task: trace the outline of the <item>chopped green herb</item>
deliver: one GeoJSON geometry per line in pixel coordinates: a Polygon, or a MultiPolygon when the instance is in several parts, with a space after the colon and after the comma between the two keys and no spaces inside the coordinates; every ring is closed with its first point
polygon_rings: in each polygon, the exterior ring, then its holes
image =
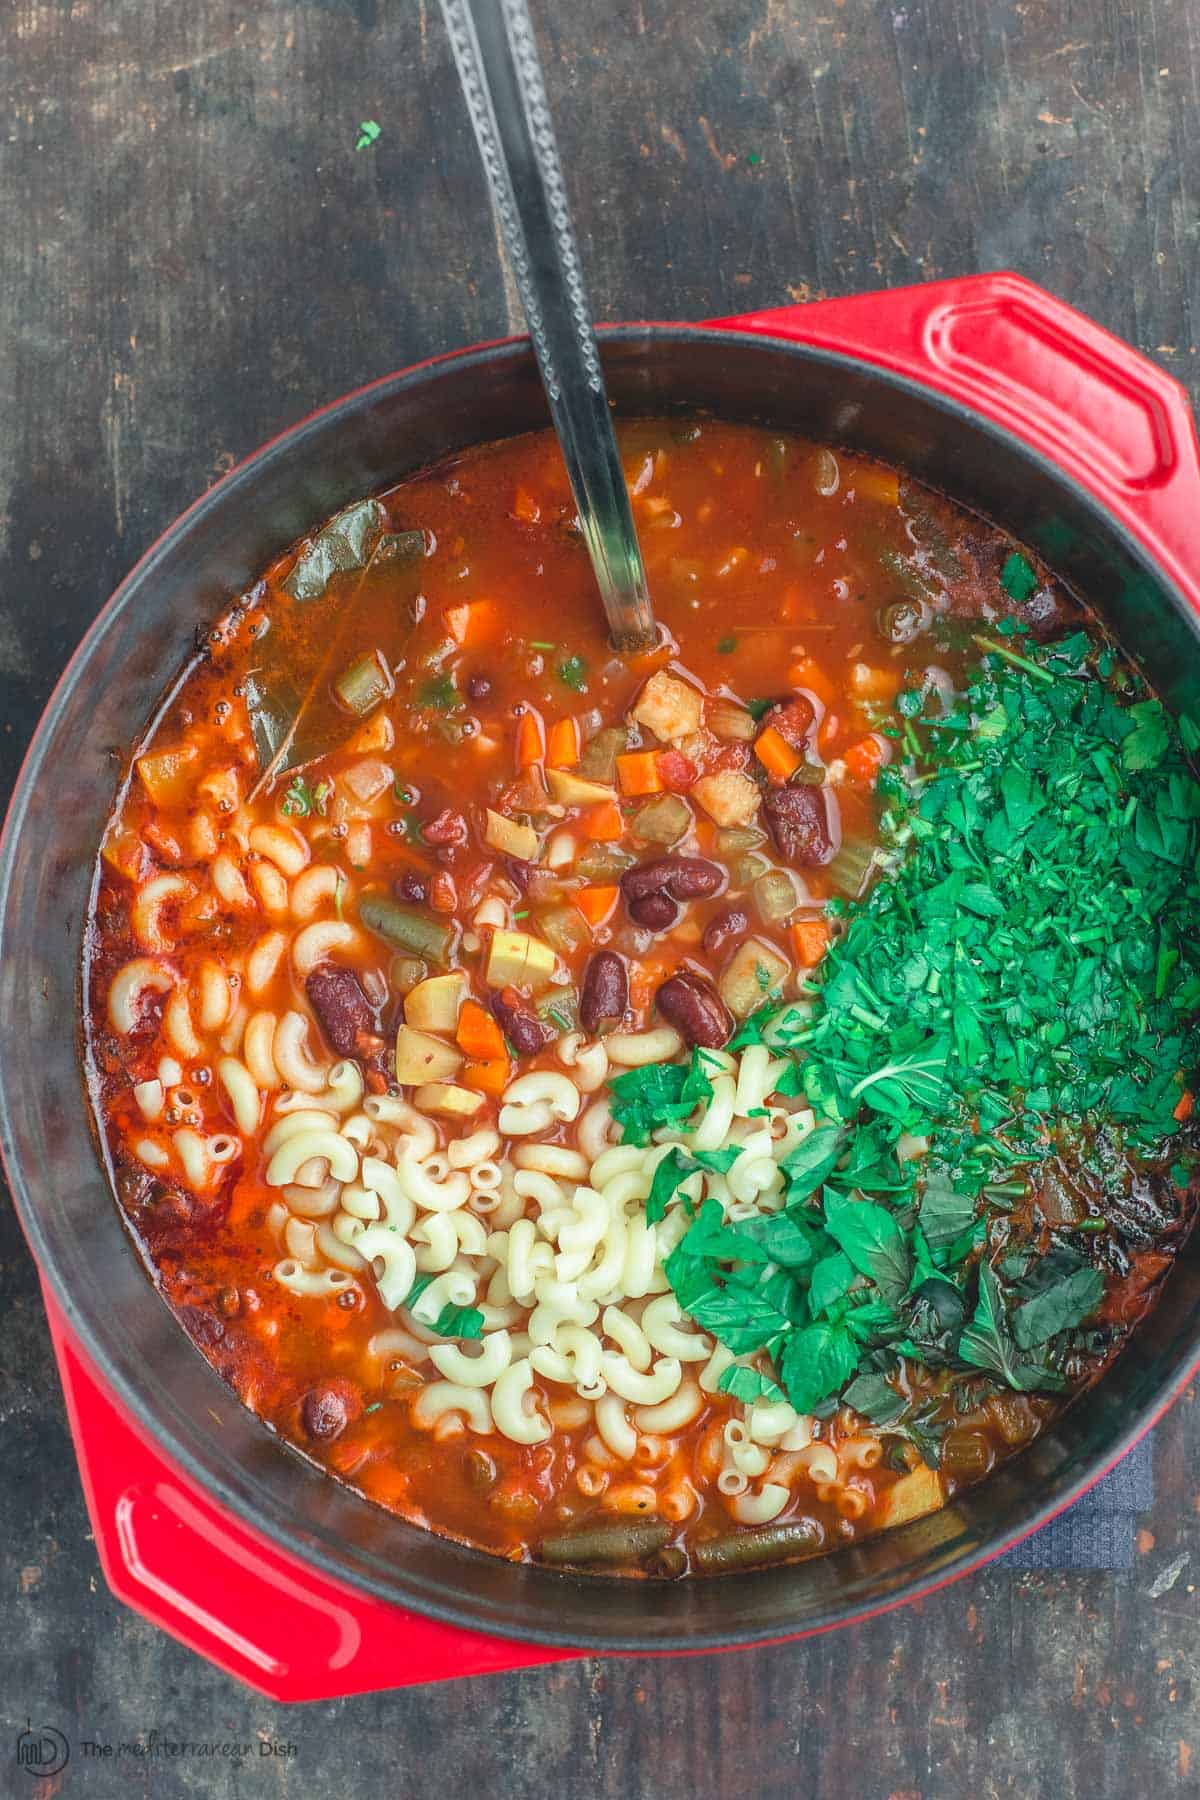
{"type": "Polygon", "coordinates": [[[331,789],[329,782],[320,782],[311,788],[298,773],[292,780],[286,792],[281,808],[282,815],[291,817],[324,816],[331,789]]]}
{"type": "Polygon", "coordinates": [[[375,120],[364,120],[359,127],[359,136],[355,146],[356,151],[361,151],[373,145],[381,135],[381,127],[375,120]]]}
{"type": "Polygon", "coordinates": [[[1000,577],[1001,584],[1012,598],[1019,603],[1026,601],[1035,593],[1039,585],[1037,573],[1027,559],[1019,552],[1013,551],[1002,566],[1000,577]]]}
{"type": "Polygon", "coordinates": [[[737,649],[738,643],[737,636],[728,635],[720,638],[717,643],[716,648],[718,653],[724,655],[731,654],[737,649]]]}
{"type": "Polygon", "coordinates": [[[420,706],[442,712],[455,711],[464,704],[452,674],[443,673],[426,680],[417,691],[417,702],[420,706]]]}
{"type": "Polygon", "coordinates": [[[559,663],[557,673],[562,682],[574,691],[582,691],[586,688],[587,667],[586,662],[576,654],[559,663]]]}

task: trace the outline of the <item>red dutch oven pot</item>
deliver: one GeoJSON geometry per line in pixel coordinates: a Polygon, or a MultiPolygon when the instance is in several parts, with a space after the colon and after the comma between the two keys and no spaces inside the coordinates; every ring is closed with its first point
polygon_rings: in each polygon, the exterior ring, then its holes
{"type": "MultiPolygon", "coordinates": [[[[831,1628],[904,1602],[978,1566],[1067,1507],[1155,1421],[1200,1363],[1200,1254],[1185,1247],[1156,1310],[1111,1372],[1033,1446],[942,1512],[834,1555],[800,1565],[674,1584],[602,1580],[502,1562],[406,1525],[317,1472],[237,1403],[156,1297],[108,1192],[80,1088],[75,1027],[82,936],[94,854],[113,792],[114,756],[155,704],[191,637],[281,549],[345,503],[456,450],[545,424],[545,408],[529,346],[522,340],[470,349],[379,381],[315,415],[249,459],[189,510],[144,557],[88,632],[47,707],[18,783],[0,848],[0,1118],[5,1166],[42,1280],[96,1541],[116,1594],[224,1668],[282,1700],[312,1699],[595,1652],[694,1652],[774,1641],[831,1628]]],[[[1095,603],[1171,705],[1194,709],[1200,692],[1200,457],[1185,393],[1159,369],[1035,286],[998,274],[690,326],[640,325],[606,330],[601,345],[611,396],[622,414],[702,413],[787,428],[895,463],[1034,546],[1072,587],[1095,603]]]]}

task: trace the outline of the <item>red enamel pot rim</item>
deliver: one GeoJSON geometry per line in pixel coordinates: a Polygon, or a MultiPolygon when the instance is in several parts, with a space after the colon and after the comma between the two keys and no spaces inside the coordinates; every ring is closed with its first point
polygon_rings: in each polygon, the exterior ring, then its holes
{"type": "MultiPolygon", "coordinates": [[[[528,345],[514,340],[465,350],[375,382],[313,415],[245,461],[168,529],[119,588],[84,639],[49,702],[18,780],[0,847],[0,1143],[19,1214],[44,1281],[72,1339],[133,1425],[197,1486],[276,1549],[352,1589],[462,1627],[535,1643],[599,1650],[677,1651],[756,1643],[827,1629],[918,1596],[994,1556],[1068,1506],[1147,1429],[1200,1363],[1200,1266],[1186,1250],[1158,1310],[1108,1378],[1045,1439],[945,1512],[816,1563],[672,1586],[612,1582],[508,1565],[402,1525],[316,1474],[237,1404],[153,1295],[120,1226],[81,1122],[73,1044],[64,1060],[60,1025],[74,1007],[81,904],[112,772],[94,769],[100,745],[122,742],[151,708],[177,663],[185,624],[210,616],[267,558],[340,504],[453,448],[543,419],[528,345]],[[420,426],[422,454],[397,455],[397,434],[420,426]],[[76,772],[69,804],[56,770],[76,772]]],[[[1200,687],[1196,597],[1154,509],[1168,492],[1177,506],[1189,450],[1176,415],[1153,415],[1167,473],[1099,495],[1085,471],[1097,416],[1095,355],[1079,356],[1080,407],[1092,391],[1092,423],[1070,452],[1027,440],[1012,412],[998,424],[973,397],[937,391],[941,372],[912,335],[911,297],[885,294],[843,310],[894,339],[888,350],[817,347],[798,336],[808,324],[836,336],[837,310],[820,307],[719,326],[616,327],[602,338],[611,392],[622,411],[696,411],[770,420],[888,457],[991,515],[1026,538],[1057,530],[1060,554],[1049,559],[1093,591],[1102,572],[1132,644],[1169,695],[1200,687]],[[880,367],[905,348],[906,368],[880,367]]],[[[1122,345],[1109,352],[1129,394],[1166,406],[1142,359],[1122,345]]]]}

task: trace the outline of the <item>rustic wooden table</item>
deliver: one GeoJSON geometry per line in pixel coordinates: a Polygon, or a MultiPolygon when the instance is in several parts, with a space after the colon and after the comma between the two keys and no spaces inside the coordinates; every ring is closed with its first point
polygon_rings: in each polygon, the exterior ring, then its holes
{"type": "MultiPolygon", "coordinates": [[[[154,6],[139,0],[10,0],[2,30],[0,180],[0,780],[8,780],[66,655],[114,584],[166,521],[240,456],[320,403],[390,368],[519,326],[434,1],[298,0],[254,8],[221,0],[154,6]],[[381,125],[374,144],[356,151],[363,120],[381,125]]],[[[99,1796],[270,1791],[310,1794],[585,1793],[607,1796],[853,1796],[855,1800],[934,1800],[966,1794],[1099,1800],[1200,1793],[1197,1593],[1200,1570],[1200,1443],[1189,1395],[1157,1432],[1157,1496],[1131,1576],[981,1574],[917,1607],[811,1643],[695,1662],[594,1662],[302,1709],[256,1699],[114,1604],[98,1577],[31,1266],[10,1211],[0,1215],[0,1561],[0,1789],[34,1793],[11,1750],[27,1714],[81,1738],[180,1737],[291,1740],[296,1757],[256,1757],[254,1765],[72,1763],[56,1785],[99,1796]]],[[[1029,273],[1198,386],[1195,313],[1200,307],[1200,36],[1189,0],[563,0],[538,4],[550,87],[599,316],[687,319],[1005,265],[1029,273]]]]}

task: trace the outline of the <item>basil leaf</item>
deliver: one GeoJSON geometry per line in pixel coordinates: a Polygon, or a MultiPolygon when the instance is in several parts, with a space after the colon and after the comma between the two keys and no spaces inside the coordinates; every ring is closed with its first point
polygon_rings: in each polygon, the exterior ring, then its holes
{"type": "Polygon", "coordinates": [[[821,1401],[838,1392],[857,1368],[860,1352],[851,1335],[841,1324],[813,1323],[791,1333],[784,1347],[781,1362],[781,1377],[789,1400],[799,1413],[810,1413],[821,1401]]]}
{"type": "Polygon", "coordinates": [[[837,1127],[821,1126],[808,1133],[783,1161],[780,1165],[790,1184],[788,1190],[789,1202],[807,1198],[819,1188],[835,1167],[841,1149],[842,1133],[837,1127]]]}
{"type": "Polygon", "coordinates": [[[1040,1345],[1061,1332],[1078,1326],[1095,1310],[1104,1294],[1104,1277],[1099,1269],[1087,1267],[1078,1270],[1015,1309],[1012,1321],[1013,1336],[1020,1349],[1028,1350],[1040,1345]]]}
{"type": "Polygon", "coordinates": [[[855,1268],[845,1253],[839,1250],[823,1258],[813,1267],[808,1297],[812,1314],[818,1315],[826,1311],[846,1294],[855,1278],[855,1268]]]}
{"type": "Polygon", "coordinates": [[[882,1374],[864,1373],[857,1376],[846,1389],[842,1396],[843,1403],[880,1427],[896,1422],[907,1410],[908,1402],[887,1380],[882,1374]]]}
{"type": "Polygon", "coordinates": [[[854,1199],[828,1192],[825,1201],[826,1227],[856,1269],[874,1280],[884,1298],[894,1303],[907,1292],[912,1272],[912,1256],[903,1232],[893,1215],[875,1202],[854,1199]]]}
{"type": "Polygon", "coordinates": [[[734,1363],[722,1372],[717,1382],[718,1390],[729,1394],[743,1403],[752,1403],[761,1399],[771,1403],[783,1401],[786,1397],[781,1387],[774,1381],[757,1370],[734,1363]]]}

